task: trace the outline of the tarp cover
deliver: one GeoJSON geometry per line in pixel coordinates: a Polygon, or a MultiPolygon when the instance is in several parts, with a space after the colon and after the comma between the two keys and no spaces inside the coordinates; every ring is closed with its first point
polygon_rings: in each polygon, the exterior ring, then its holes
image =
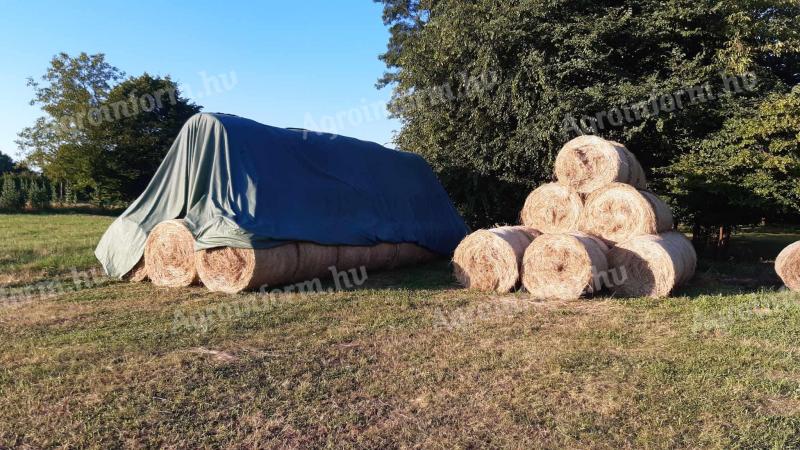
{"type": "Polygon", "coordinates": [[[331,245],[373,245],[383,242],[411,242],[443,255],[450,254],[469,231],[427,163],[416,154],[388,149],[377,144],[341,136],[273,127],[232,115],[201,113],[187,121],[145,191],[106,231],[94,252],[108,275],[122,278],[142,257],[148,232],[167,219],[184,218],[195,237],[197,250],[222,246],[245,248],[268,248],[294,241],[307,241],[331,245]]]}

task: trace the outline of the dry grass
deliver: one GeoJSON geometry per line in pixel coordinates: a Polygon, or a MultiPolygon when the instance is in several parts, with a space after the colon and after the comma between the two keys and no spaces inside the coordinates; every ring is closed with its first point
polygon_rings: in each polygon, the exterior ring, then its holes
{"type": "Polygon", "coordinates": [[[800,335],[800,307],[795,293],[775,291],[771,284],[749,289],[727,283],[729,278],[753,278],[771,265],[753,262],[736,271],[716,263],[702,263],[701,277],[667,300],[601,298],[597,300],[536,302],[520,294],[493,295],[458,289],[445,262],[373,275],[360,290],[325,294],[279,294],[267,302],[257,294],[227,296],[196,287],[172,289],[118,282],[0,311],[0,447],[289,447],[370,447],[652,448],[697,447],[796,448],[800,443],[800,335]],[[207,332],[173,327],[176,312],[191,318],[206,317],[207,332]],[[255,302],[262,306],[228,316],[218,312],[221,304],[235,309],[255,302]]]}

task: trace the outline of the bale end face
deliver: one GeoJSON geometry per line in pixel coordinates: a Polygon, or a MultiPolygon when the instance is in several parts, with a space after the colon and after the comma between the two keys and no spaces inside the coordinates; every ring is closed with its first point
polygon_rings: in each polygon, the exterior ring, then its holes
{"type": "Polygon", "coordinates": [[[534,298],[542,300],[570,300],[579,298],[584,295],[591,294],[602,289],[601,276],[607,272],[608,266],[606,255],[608,248],[602,241],[582,233],[566,233],[562,234],[542,234],[525,251],[522,267],[522,284],[534,298]]]}
{"type": "Polygon", "coordinates": [[[789,245],[781,251],[775,261],[775,269],[778,275],[788,289],[795,291],[800,291],[800,241],[789,245]]]}
{"type": "Polygon", "coordinates": [[[144,254],[148,277],[156,286],[175,287],[184,287],[197,283],[199,279],[195,265],[194,246],[194,239],[183,220],[169,220],[159,224],[151,230],[146,242],[144,254]]]}
{"type": "Polygon", "coordinates": [[[488,230],[479,230],[466,237],[457,247],[453,258],[454,276],[464,287],[501,293],[509,292],[518,285],[521,261],[525,250],[530,243],[539,235],[538,231],[522,226],[514,227],[501,227],[488,230]]]}
{"type": "Polygon", "coordinates": [[[564,233],[577,230],[579,220],[583,207],[583,202],[579,194],[568,187],[557,183],[549,183],[541,186],[530,193],[526,200],[520,215],[521,221],[524,225],[545,233],[564,233]]]}
{"type": "Polygon", "coordinates": [[[635,236],[653,234],[669,231],[674,227],[672,214],[667,204],[650,192],[638,190],[630,185],[619,183],[613,183],[596,191],[588,197],[579,222],[579,229],[583,232],[603,239],[606,243],[613,244],[626,241],[635,236]]]}
{"type": "Polygon", "coordinates": [[[643,170],[637,159],[622,144],[604,139],[597,136],[580,136],[565,144],[557,155],[555,163],[555,173],[559,183],[566,185],[578,192],[584,194],[588,194],[612,182],[620,182],[633,185],[638,188],[644,188],[646,183],[643,170]]]}

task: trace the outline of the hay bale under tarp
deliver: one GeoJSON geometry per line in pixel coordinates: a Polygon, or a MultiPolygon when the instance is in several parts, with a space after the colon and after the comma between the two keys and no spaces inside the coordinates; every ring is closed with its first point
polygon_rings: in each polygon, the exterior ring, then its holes
{"type": "Polygon", "coordinates": [[[549,299],[568,300],[580,298],[583,294],[591,294],[602,289],[603,285],[599,276],[607,272],[608,266],[606,255],[609,248],[599,239],[579,232],[555,234],[543,234],[535,239],[525,251],[522,266],[522,284],[535,299],[549,299]]]}
{"type": "Polygon", "coordinates": [[[459,283],[468,288],[501,293],[509,292],[518,285],[520,276],[521,262],[526,248],[540,234],[537,230],[523,226],[505,226],[486,230],[479,230],[467,236],[456,249],[453,258],[454,274],[459,283]]]}
{"type": "Polygon", "coordinates": [[[637,235],[657,234],[671,230],[674,225],[671,211],[667,204],[651,192],[638,190],[630,185],[619,183],[613,183],[594,192],[587,198],[579,223],[579,230],[588,234],[599,237],[611,245],[625,241],[637,235]]]}
{"type": "Polygon", "coordinates": [[[296,242],[269,249],[247,249],[222,247],[198,251],[196,255],[196,262],[200,278],[209,289],[216,292],[234,293],[270,286],[274,287],[287,284],[330,278],[332,274],[329,268],[334,267],[338,272],[364,267],[370,272],[417,264],[434,258],[435,254],[414,244],[381,243],[374,246],[331,246],[305,242],[296,242]]]}
{"type": "Polygon", "coordinates": [[[318,278],[327,278],[331,276],[330,267],[337,267],[338,255],[338,247],[330,245],[322,245],[310,242],[297,242],[298,254],[298,260],[297,271],[293,274],[291,282],[295,282],[311,280],[318,278]]]}
{"type": "Polygon", "coordinates": [[[139,261],[123,278],[128,281],[133,282],[142,282],[148,279],[147,271],[144,260],[144,255],[139,261]]]}
{"type": "Polygon", "coordinates": [[[208,289],[215,292],[234,293],[269,286],[277,286],[291,282],[298,268],[298,249],[296,243],[289,243],[278,247],[263,249],[221,247],[197,251],[195,255],[200,278],[208,289]]]}
{"type": "Polygon", "coordinates": [[[640,164],[633,154],[622,144],[594,136],[587,136],[578,137],[566,143],[558,153],[555,163],[555,173],[559,183],[563,184],[582,194],[588,194],[612,182],[620,182],[630,184],[637,188],[642,189],[646,188],[646,180],[644,172],[640,164]]]}
{"type": "Polygon", "coordinates": [[[793,291],[800,291],[800,241],[789,245],[781,251],[775,261],[775,270],[787,288],[793,291]]]}
{"type": "Polygon", "coordinates": [[[411,243],[400,243],[398,246],[397,255],[394,266],[397,267],[404,267],[422,264],[436,259],[436,254],[418,245],[411,243]]]}
{"type": "Polygon", "coordinates": [[[668,296],[675,288],[689,281],[694,275],[697,262],[697,255],[690,241],[680,232],[668,232],[660,235],[652,235],[638,236],[611,249],[608,254],[609,269],[613,276],[612,291],[625,296],[636,297],[646,296],[656,298],[668,296]]]}
{"type": "Polygon", "coordinates": [[[364,266],[369,272],[421,264],[437,258],[436,254],[416,244],[408,243],[393,244],[389,243],[383,243],[373,246],[338,246],[337,270],[347,270],[364,266]]]}
{"type": "Polygon", "coordinates": [[[197,283],[199,279],[195,265],[194,246],[194,239],[191,232],[186,226],[184,221],[180,219],[174,219],[161,222],[150,231],[145,244],[144,258],[148,276],[154,285],[168,287],[184,287],[197,283]]]}
{"type": "Polygon", "coordinates": [[[583,202],[579,194],[567,186],[556,183],[549,183],[541,186],[530,193],[527,198],[520,215],[522,225],[536,229],[543,233],[563,233],[577,230],[578,224],[583,207],[583,202]]]}

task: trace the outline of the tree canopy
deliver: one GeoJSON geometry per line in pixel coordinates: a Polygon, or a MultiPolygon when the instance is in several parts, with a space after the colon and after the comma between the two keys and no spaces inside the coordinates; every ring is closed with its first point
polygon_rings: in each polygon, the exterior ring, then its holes
{"type": "MultiPolygon", "coordinates": [[[[604,125],[587,131],[626,143],[649,169],[657,191],[679,197],[687,192],[679,181],[696,157],[694,152],[723,152],[723,134],[755,119],[757,112],[767,113],[771,99],[785,98],[800,79],[800,3],[787,0],[522,0],[513,2],[498,0],[383,0],[385,21],[392,34],[382,58],[388,69],[378,85],[392,85],[394,89],[389,108],[404,125],[395,138],[400,148],[422,154],[432,165],[472,226],[486,226],[498,222],[513,222],[529,189],[550,179],[555,153],[569,139],[588,128],[568,126],[570,118],[605,117],[604,125]],[[613,121],[610,112],[664,97],[688,99],[653,113],[613,121]],[[700,88],[713,95],[691,102],[688,93],[700,88]],[[746,89],[732,89],[748,80],[755,81],[746,89]]],[[[777,183],[769,198],[790,198],[790,183],[777,183]]],[[[754,180],[741,193],[751,199],[767,195],[754,180]]],[[[746,157],[742,164],[752,169],[763,160],[746,157]]],[[[780,151],[772,145],[762,145],[746,151],[780,151]]],[[[685,217],[699,220],[702,216],[693,213],[685,217]]],[[[779,175],[778,170],[761,176],[779,175]]]]}
{"type": "Polygon", "coordinates": [[[13,170],[15,166],[13,161],[11,157],[7,155],[0,151],[0,174],[7,172],[9,172],[13,170]]]}
{"type": "Polygon", "coordinates": [[[154,172],[183,123],[202,108],[181,97],[177,84],[169,78],[154,77],[146,73],[138,77],[129,77],[106,61],[103,54],[89,55],[82,53],[75,57],[62,53],[53,58],[48,69],[39,82],[30,78],[28,84],[35,90],[31,105],[39,105],[46,114],[19,133],[18,145],[25,152],[27,162],[40,169],[51,180],[68,182],[73,188],[86,193],[99,202],[130,201],[138,195],[154,172]]]}

